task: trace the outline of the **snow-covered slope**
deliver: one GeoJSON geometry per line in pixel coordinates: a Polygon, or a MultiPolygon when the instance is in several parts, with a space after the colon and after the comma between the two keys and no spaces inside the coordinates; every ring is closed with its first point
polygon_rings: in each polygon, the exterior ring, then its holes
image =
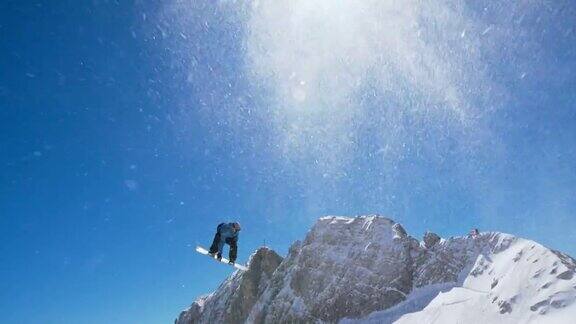
{"type": "MultiPolygon", "coordinates": [[[[471,271],[463,271],[461,283],[449,291],[438,295],[422,311],[402,316],[396,323],[551,323],[576,323],[576,279],[574,275],[576,268],[574,260],[562,253],[550,250],[534,242],[504,234],[487,233],[474,240],[454,240],[440,247],[454,252],[475,250],[475,258],[471,271]],[[472,248],[468,242],[472,242],[472,248]]],[[[428,263],[422,268],[427,270],[428,263]]]]}
{"type": "Polygon", "coordinates": [[[376,216],[351,217],[325,217],[320,219],[302,242],[294,243],[284,261],[269,249],[260,249],[252,257],[246,272],[237,272],[224,282],[215,293],[199,299],[177,319],[177,324],[204,323],[428,323],[569,323],[576,317],[576,263],[572,258],[531,241],[500,233],[482,233],[475,237],[458,237],[445,240],[432,233],[427,233],[421,243],[409,236],[401,225],[387,218],[376,216]]]}

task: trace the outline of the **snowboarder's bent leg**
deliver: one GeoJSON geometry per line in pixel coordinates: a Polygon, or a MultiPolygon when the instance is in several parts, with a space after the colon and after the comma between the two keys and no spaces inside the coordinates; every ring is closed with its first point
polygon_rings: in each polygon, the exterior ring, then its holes
{"type": "Polygon", "coordinates": [[[217,252],[221,252],[221,250],[219,250],[219,245],[221,240],[220,233],[218,232],[216,232],[213,242],[209,250],[209,253],[212,254],[216,254],[217,252]]]}
{"type": "Polygon", "coordinates": [[[232,263],[234,263],[237,257],[237,240],[233,238],[228,238],[230,239],[226,239],[226,243],[230,245],[229,257],[229,261],[232,263]]]}
{"type": "Polygon", "coordinates": [[[212,244],[209,250],[209,253],[213,255],[217,253],[217,257],[221,259],[221,255],[223,247],[224,242],[222,242],[222,238],[220,234],[221,227],[226,224],[224,223],[220,223],[217,227],[215,236],[212,244]]]}

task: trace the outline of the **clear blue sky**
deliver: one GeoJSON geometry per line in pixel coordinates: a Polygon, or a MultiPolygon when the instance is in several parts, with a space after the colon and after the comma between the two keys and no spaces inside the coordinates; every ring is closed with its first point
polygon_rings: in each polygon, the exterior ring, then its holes
{"type": "Polygon", "coordinates": [[[316,218],[327,214],[350,215],[380,213],[401,222],[414,237],[430,229],[443,236],[462,235],[472,227],[509,232],[576,256],[576,6],[570,0],[543,4],[504,4],[452,1],[449,5],[418,1],[402,4],[384,1],[353,6],[325,1],[280,1],[257,6],[241,2],[190,1],[153,4],[143,1],[3,1],[0,5],[0,317],[1,323],[168,323],[198,295],[211,291],[232,271],[192,252],[196,244],[208,245],[218,222],[235,219],[242,223],[239,260],[244,263],[253,250],[264,243],[285,255],[290,243],[303,237],[316,218]]]}

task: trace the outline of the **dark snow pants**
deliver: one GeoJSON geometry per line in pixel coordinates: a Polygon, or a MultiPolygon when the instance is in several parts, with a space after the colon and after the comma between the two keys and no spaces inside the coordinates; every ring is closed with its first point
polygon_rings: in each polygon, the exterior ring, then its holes
{"type": "MultiPolygon", "coordinates": [[[[222,238],[221,237],[219,229],[220,229],[220,228],[221,223],[217,228],[216,234],[215,234],[213,242],[210,248],[209,253],[217,253],[217,257],[221,259],[222,253],[222,251],[219,251],[218,248],[220,242],[222,238]]],[[[224,242],[230,246],[229,255],[229,260],[234,263],[237,257],[237,240],[233,238],[226,238],[224,242]]]]}

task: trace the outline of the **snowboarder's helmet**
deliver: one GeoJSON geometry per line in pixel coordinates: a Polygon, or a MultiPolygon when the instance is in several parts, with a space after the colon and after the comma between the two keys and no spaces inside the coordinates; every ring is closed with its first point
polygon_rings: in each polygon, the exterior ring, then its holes
{"type": "Polygon", "coordinates": [[[241,229],[241,227],[239,223],[238,222],[234,222],[232,225],[233,227],[236,231],[240,231],[241,229]]]}

